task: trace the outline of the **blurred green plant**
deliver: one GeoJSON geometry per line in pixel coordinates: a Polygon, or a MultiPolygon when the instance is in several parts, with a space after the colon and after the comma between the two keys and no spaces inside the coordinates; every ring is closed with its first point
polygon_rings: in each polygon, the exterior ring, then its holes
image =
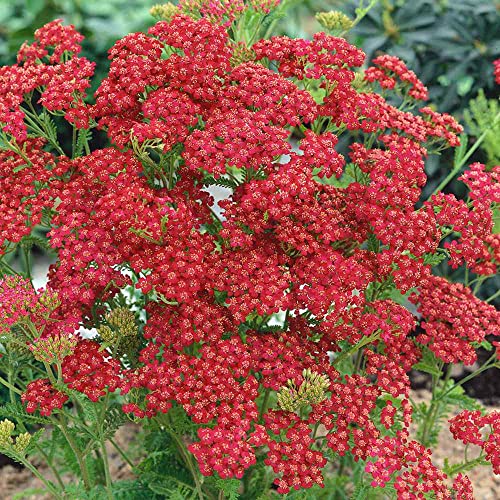
{"type": "MultiPolygon", "coordinates": [[[[382,51],[400,57],[416,72],[429,89],[431,102],[439,102],[440,110],[455,113],[460,115],[470,99],[477,95],[479,89],[483,88],[488,97],[493,97],[497,91],[495,87],[492,68],[492,61],[500,56],[500,0],[462,0],[458,2],[447,0],[380,0],[378,4],[363,18],[350,34],[354,37],[352,41],[363,48],[370,60],[382,51]]],[[[352,16],[359,2],[351,0],[347,2],[332,2],[347,14],[352,16]]]]}
{"type": "Polygon", "coordinates": [[[481,88],[477,97],[469,102],[469,106],[464,112],[464,118],[469,130],[470,136],[479,137],[485,132],[485,136],[480,148],[484,151],[486,157],[484,161],[488,166],[492,166],[500,164],[500,120],[497,118],[500,110],[499,100],[495,99],[487,99],[483,90],[481,88]]]}

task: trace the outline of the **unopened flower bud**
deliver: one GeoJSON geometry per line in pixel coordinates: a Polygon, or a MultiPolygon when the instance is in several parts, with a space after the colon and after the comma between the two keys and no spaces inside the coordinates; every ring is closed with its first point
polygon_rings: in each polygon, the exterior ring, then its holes
{"type": "Polygon", "coordinates": [[[21,454],[25,451],[29,444],[31,440],[31,436],[30,434],[26,432],[21,434],[16,437],[15,443],[13,447],[16,452],[21,454]]]}
{"type": "Polygon", "coordinates": [[[50,312],[54,311],[56,309],[60,306],[61,302],[59,298],[57,293],[49,290],[45,290],[39,297],[38,300],[39,304],[43,306],[50,312]]]}
{"type": "Polygon", "coordinates": [[[121,336],[135,336],[138,332],[138,328],[135,321],[135,316],[133,312],[128,309],[124,307],[120,307],[109,312],[105,317],[106,322],[111,326],[118,330],[121,336]]]}
{"type": "Polygon", "coordinates": [[[151,7],[150,12],[151,16],[159,20],[169,21],[179,12],[178,7],[171,3],[172,2],[168,2],[164,4],[158,4],[151,7]]]}
{"type": "Polygon", "coordinates": [[[326,393],[330,384],[328,377],[312,371],[306,368],[302,373],[303,381],[298,387],[293,380],[288,380],[286,386],[282,387],[278,393],[277,398],[278,406],[285,411],[295,411],[302,407],[309,405],[315,405],[326,399],[327,395],[326,393]]]}
{"type": "Polygon", "coordinates": [[[7,419],[0,422],[0,447],[10,447],[13,442],[11,436],[15,428],[15,424],[11,421],[7,419]]]}
{"type": "Polygon", "coordinates": [[[351,83],[351,85],[356,91],[361,92],[366,91],[369,85],[365,78],[365,75],[363,71],[357,71],[353,74],[355,75],[353,80],[351,83]]]}
{"type": "Polygon", "coordinates": [[[231,58],[231,66],[235,67],[243,63],[255,60],[256,55],[254,51],[250,48],[243,42],[237,42],[233,47],[233,52],[231,58]]]}
{"type": "Polygon", "coordinates": [[[344,32],[350,30],[353,26],[353,22],[348,16],[343,13],[339,11],[331,11],[329,12],[321,12],[316,14],[316,19],[322,27],[331,32],[344,32]]]}
{"type": "Polygon", "coordinates": [[[72,354],[77,343],[77,338],[64,335],[55,335],[49,337],[36,339],[29,347],[35,359],[39,361],[51,364],[55,363],[59,363],[66,357],[72,354]]]}
{"type": "Polygon", "coordinates": [[[138,345],[138,327],[135,321],[135,316],[133,312],[126,308],[120,307],[109,312],[105,317],[106,324],[97,329],[101,338],[109,346],[113,348],[115,354],[121,356],[124,354],[129,354],[135,350],[138,345]]]}

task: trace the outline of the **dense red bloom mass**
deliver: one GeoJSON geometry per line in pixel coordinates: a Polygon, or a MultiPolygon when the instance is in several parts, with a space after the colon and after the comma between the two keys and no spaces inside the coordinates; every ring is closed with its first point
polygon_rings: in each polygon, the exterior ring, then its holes
{"type": "Polygon", "coordinates": [[[472,343],[481,343],[489,333],[498,335],[500,328],[500,313],[494,307],[479,300],[472,294],[471,290],[460,284],[452,284],[443,278],[433,277],[429,281],[428,286],[420,288],[420,295],[411,299],[417,302],[424,319],[421,325],[425,332],[418,336],[418,340],[424,344],[428,344],[431,350],[441,359],[447,363],[463,362],[472,365],[477,358],[472,343]]]}
{"type": "Polygon", "coordinates": [[[470,480],[465,474],[459,473],[456,478],[453,484],[453,488],[456,492],[456,496],[457,500],[474,500],[472,484],[470,480]]]}
{"type": "MultiPolygon", "coordinates": [[[[172,20],[159,22],[146,33],[129,34],[109,49],[110,69],[89,106],[84,100],[95,65],[79,56],[81,35],[57,21],[37,31],[34,44],[22,46],[16,66],[0,68],[0,123],[11,139],[0,153],[0,249],[5,253],[27,238],[40,221],[49,226],[48,241],[59,257],[50,269],[46,295],[58,299],[51,307],[26,282],[8,278],[0,282],[0,335],[12,335],[23,321],[48,334],[74,334],[75,324],[98,328],[95,340],[81,339],[62,360],[57,388],[44,378],[31,382],[22,398],[28,409],[47,415],[64,404],[68,387],[95,401],[118,388],[125,400],[123,411],[148,419],[176,408],[198,425],[198,440],[188,445],[203,475],[241,478],[250,467],[263,462],[273,470],[278,493],[322,484],[327,456],[349,454],[364,461],[376,487],[393,480],[399,498],[421,498],[432,490],[437,498],[451,498],[442,473],[432,464],[430,451],[408,436],[411,414],[408,371],[420,360],[423,343],[444,363],[475,362],[475,346],[500,328],[500,314],[466,287],[433,275],[431,263],[446,253],[452,267],[467,265],[475,274],[495,274],[499,262],[500,238],[492,234],[494,204],[500,202],[499,168],[473,164],[460,178],[468,186],[470,203],[441,193],[419,204],[426,181],[425,159],[428,152],[459,143],[461,128],[452,117],[425,107],[417,113],[391,104],[375,90],[381,85],[384,94],[427,99],[427,89],[400,59],[379,56],[363,77],[359,72],[365,54],[342,38],[319,33],[310,41],[278,36],[246,47],[250,59],[239,63],[225,25],[249,6],[243,2],[183,1],[172,20]],[[70,153],[57,146],[57,137],[33,138],[32,97],[47,116],[58,113],[77,128],[100,127],[113,145],[93,151],[78,131],[78,146],[70,153]],[[108,324],[113,309],[124,302],[138,314],[124,323],[108,324]],[[230,196],[215,207],[207,188],[215,184],[230,188],[230,196]],[[138,336],[123,349],[112,349],[111,340],[130,339],[130,330],[138,336]],[[405,293],[419,310],[412,315],[405,293]],[[196,21],[185,14],[195,10],[202,18],[196,21]],[[296,149],[292,144],[294,134],[302,133],[296,149]]],[[[498,416],[464,415],[455,418],[451,426],[455,437],[480,444],[498,472],[498,416]],[[485,440],[477,430],[488,424],[494,429],[485,440]]],[[[466,476],[458,476],[453,487],[460,498],[468,498],[471,489],[466,476]]],[[[263,13],[277,1],[250,2],[263,13]]]]}
{"type": "Polygon", "coordinates": [[[54,409],[61,409],[66,401],[68,400],[68,396],[62,392],[54,388],[48,379],[37,379],[36,381],[30,382],[21,397],[22,402],[26,405],[26,411],[29,413],[33,413],[38,410],[42,416],[47,416],[51,415],[54,409]]]}
{"type": "Polygon", "coordinates": [[[97,401],[101,396],[105,395],[105,388],[111,393],[117,388],[120,382],[120,366],[118,361],[114,359],[106,359],[105,353],[101,352],[99,344],[88,340],[80,341],[72,354],[64,359],[62,366],[63,380],[69,387],[83,393],[92,401],[97,401]]]}
{"type": "Polygon", "coordinates": [[[373,60],[375,67],[368,68],[365,73],[365,78],[369,81],[378,81],[382,88],[393,89],[397,83],[396,76],[402,83],[410,86],[409,95],[415,99],[424,100],[428,100],[428,93],[426,88],[413,71],[409,70],[403,61],[394,56],[382,55],[373,60]]]}
{"type": "Polygon", "coordinates": [[[453,435],[454,439],[460,440],[466,444],[473,443],[483,448],[486,460],[490,461],[495,474],[500,474],[500,412],[494,411],[483,416],[480,411],[473,411],[465,410],[450,420],[450,431],[453,435]],[[486,431],[482,432],[485,427],[486,431]]]}

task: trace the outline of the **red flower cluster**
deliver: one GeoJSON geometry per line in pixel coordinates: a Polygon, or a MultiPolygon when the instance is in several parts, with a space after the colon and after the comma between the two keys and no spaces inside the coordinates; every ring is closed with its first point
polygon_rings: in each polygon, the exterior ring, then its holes
{"type": "Polygon", "coordinates": [[[275,7],[279,4],[281,0],[184,0],[180,0],[177,6],[177,12],[182,13],[194,18],[202,17],[215,24],[219,24],[228,27],[236,20],[247,10],[251,8],[266,15],[275,7]]]}
{"type": "MultiPolygon", "coordinates": [[[[55,159],[52,154],[44,150],[45,140],[38,139],[29,139],[22,143],[22,154],[9,149],[0,150],[0,208],[2,215],[0,222],[0,256],[6,251],[3,244],[5,240],[16,243],[20,241],[23,237],[29,235],[34,227],[41,222],[44,209],[51,207],[55,194],[56,184],[48,185],[56,172],[55,159]]],[[[8,124],[10,119],[5,119],[8,124]]],[[[2,102],[0,97],[0,108],[2,102]]]]}
{"type": "Polygon", "coordinates": [[[420,343],[427,344],[437,357],[448,363],[456,363],[463,362],[469,365],[473,364],[476,359],[476,354],[473,343],[481,343],[488,334],[498,335],[500,328],[500,312],[490,305],[478,299],[473,295],[471,290],[458,283],[450,283],[446,279],[432,276],[428,281],[428,285],[420,287],[418,297],[414,296],[410,299],[419,305],[419,310],[423,317],[421,325],[425,333],[419,334],[417,338],[420,343]]]}
{"type": "Polygon", "coordinates": [[[278,493],[286,493],[292,488],[296,490],[303,488],[309,488],[316,483],[323,487],[323,478],[320,470],[326,465],[327,461],[322,453],[311,448],[314,442],[310,435],[310,429],[308,425],[297,418],[292,419],[288,425],[282,426],[287,421],[273,416],[266,421],[272,431],[274,423],[279,429],[277,434],[286,429],[283,441],[270,440],[268,444],[269,450],[264,463],[270,466],[276,474],[280,474],[280,478],[275,480],[278,493]]]}
{"type": "Polygon", "coordinates": [[[474,500],[472,484],[470,480],[465,474],[459,473],[456,477],[453,483],[453,488],[456,493],[456,500],[474,500]]]}
{"type": "MultiPolygon", "coordinates": [[[[321,422],[328,451],[368,461],[375,485],[385,485],[394,474],[400,498],[415,498],[433,490],[439,498],[449,498],[442,475],[431,462],[430,452],[407,436],[411,416],[407,373],[421,356],[417,342],[427,344],[443,362],[475,361],[474,344],[498,332],[499,316],[493,307],[475,298],[469,289],[433,276],[427,260],[435,257],[449,227],[460,234],[458,241],[444,244],[454,265],[465,263],[475,271],[495,273],[500,240],[492,234],[491,204],[498,201],[498,168],[488,171],[476,163],[462,178],[470,190],[471,205],[442,193],[417,208],[426,180],[423,163],[429,147],[458,144],[459,125],[450,117],[423,107],[420,115],[394,107],[373,90],[375,79],[390,91],[398,78],[411,98],[426,99],[425,87],[399,59],[381,56],[360,86],[356,71],[364,62],[364,53],[344,40],[320,32],[310,41],[278,37],[253,44],[254,62],[237,63],[225,28],[178,13],[170,22],[159,22],[147,32],[128,35],[110,49],[110,72],[97,89],[95,105],[85,106],[82,101],[94,66],[78,57],[80,35],[56,22],[38,31],[36,44],[22,47],[19,65],[0,69],[0,120],[14,139],[11,150],[0,152],[0,207],[7,218],[0,225],[1,248],[20,241],[45,214],[50,220],[49,244],[58,252],[57,262],[50,268],[48,288],[60,302],[54,312],[61,327],[74,332],[75,318],[83,325],[100,327],[118,294],[131,285],[146,303],[140,341],[133,355],[110,354],[103,339],[81,340],[62,362],[63,383],[94,401],[119,388],[126,402],[122,410],[147,419],[179,405],[199,427],[198,440],[190,446],[203,474],[240,478],[258,459],[273,468],[279,492],[321,485],[326,453],[317,444],[314,426],[321,422]],[[115,145],[70,156],[53,156],[41,139],[25,139],[31,118],[20,104],[25,96],[39,87],[45,112],[65,111],[67,120],[83,127],[96,123],[115,145]],[[216,215],[207,187],[217,183],[231,188],[231,197],[221,202],[222,216],[216,215]],[[402,304],[411,289],[423,332],[414,339],[415,318],[402,304]],[[354,351],[361,373],[341,372],[354,351]],[[350,134],[345,156],[336,151],[340,133],[350,134]],[[295,126],[305,133],[296,150],[289,141],[295,126]],[[280,409],[267,407],[272,391],[279,392],[280,409]],[[72,55],[63,63],[61,53],[72,55]]],[[[8,308],[0,313],[0,329],[18,320],[37,300],[22,283],[0,287],[8,308]]],[[[33,381],[23,398],[30,410],[48,413],[64,404],[65,396],[44,380],[33,381]]],[[[210,10],[219,21],[240,13],[242,2],[195,2],[199,10],[215,3],[226,11],[210,10]]],[[[492,437],[484,451],[494,457],[496,442],[492,437]]],[[[466,479],[459,479],[455,491],[467,490],[466,479]]],[[[253,2],[263,10],[277,2],[253,2]]]]}
{"type": "Polygon", "coordinates": [[[449,420],[450,426],[450,430],[455,440],[460,440],[465,444],[476,444],[482,448],[486,459],[491,462],[495,474],[500,474],[500,411],[495,411],[483,416],[480,411],[474,411],[464,410],[461,413],[449,420]]]}
{"type": "Polygon", "coordinates": [[[13,338],[18,347],[26,347],[34,340],[33,331],[40,332],[40,338],[72,334],[79,322],[70,316],[66,316],[63,321],[58,321],[60,303],[57,293],[50,290],[41,290],[36,291],[30,281],[19,276],[7,276],[0,281],[0,335],[5,335],[7,339],[13,338]],[[16,326],[21,328],[23,333],[19,337],[14,330],[16,326]]]}
{"type": "Polygon", "coordinates": [[[21,397],[22,402],[26,404],[26,411],[29,413],[33,413],[38,410],[42,416],[50,416],[55,409],[61,409],[66,401],[68,400],[68,396],[62,392],[54,388],[49,379],[37,379],[36,381],[30,382],[21,397]]]}
{"type": "Polygon", "coordinates": [[[426,493],[433,492],[436,498],[448,499],[452,498],[444,482],[446,476],[433,465],[431,459],[431,452],[418,442],[407,440],[403,433],[398,433],[398,437],[392,438],[386,437],[372,448],[371,455],[377,457],[375,462],[368,462],[366,469],[373,477],[372,486],[384,487],[387,482],[395,475],[397,476],[394,485],[399,498],[423,498],[426,493]]]}
{"type": "Polygon", "coordinates": [[[417,77],[415,73],[407,68],[403,61],[394,56],[387,55],[383,55],[372,60],[376,67],[369,67],[365,72],[365,76],[366,80],[372,82],[377,80],[382,88],[393,89],[397,84],[396,76],[403,84],[411,86],[407,94],[417,100],[428,100],[428,93],[427,89],[417,77]]]}
{"type": "Polygon", "coordinates": [[[106,354],[100,350],[100,344],[89,340],[82,340],[77,345],[72,354],[64,359],[62,366],[63,379],[69,388],[76,390],[84,394],[92,401],[97,401],[100,397],[105,395],[106,391],[112,392],[117,389],[121,381],[120,376],[120,365],[118,361],[114,359],[106,359],[106,354]]]}
{"type": "MultiPolygon", "coordinates": [[[[24,44],[18,52],[18,65],[0,67],[0,122],[4,131],[10,133],[16,141],[25,141],[27,137],[27,129],[24,120],[28,110],[21,106],[27,94],[30,98],[39,88],[43,88],[39,102],[50,111],[60,110],[66,112],[66,119],[75,123],[85,106],[83,100],[86,96],[85,91],[90,85],[89,80],[94,71],[95,64],[82,57],[76,57],[81,49],[81,43],[83,36],[76,31],[73,26],[62,26],[61,20],[56,20],[35,31],[35,41],[32,45],[24,44]]],[[[78,124],[87,126],[89,122],[85,121],[78,124]]]]}

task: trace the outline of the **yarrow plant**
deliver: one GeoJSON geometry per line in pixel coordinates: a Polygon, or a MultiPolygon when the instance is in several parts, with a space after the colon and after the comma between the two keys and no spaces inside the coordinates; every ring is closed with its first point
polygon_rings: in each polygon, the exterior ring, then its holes
{"type": "MultiPolygon", "coordinates": [[[[82,36],[58,19],[40,28],[19,51],[17,64],[0,68],[0,204],[3,216],[0,222],[0,320],[2,381],[11,399],[0,410],[7,419],[0,423],[0,450],[31,469],[55,498],[274,498],[322,498],[322,492],[352,492],[356,498],[474,498],[467,470],[489,462],[499,474],[500,428],[498,412],[485,412],[451,377],[453,364],[474,365],[480,345],[492,355],[475,373],[500,367],[499,315],[490,298],[478,299],[481,285],[496,274],[500,260],[500,239],[493,229],[500,199],[500,168],[473,163],[459,176],[468,193],[463,200],[442,190],[463,169],[472,153],[459,144],[462,128],[452,117],[424,104],[428,90],[402,60],[384,54],[363,70],[364,52],[341,38],[321,31],[310,40],[264,35],[286,6],[276,1],[196,1],[154,7],[153,14],[161,19],[145,33],[130,33],[109,49],[110,69],[92,99],[86,95],[95,65],[80,54],[82,36]],[[437,467],[431,456],[442,422],[448,418],[453,438],[481,447],[480,455],[437,467]],[[455,167],[431,196],[424,200],[425,157],[456,146],[455,167]],[[33,244],[51,249],[57,255],[44,289],[33,288],[31,262],[33,244]],[[432,381],[432,398],[429,404],[415,404],[410,396],[410,370],[426,372],[432,381]],[[112,436],[130,419],[140,426],[140,451],[125,450],[112,436]],[[108,465],[111,446],[132,469],[136,479],[115,481],[108,465]],[[465,283],[455,282],[445,270],[465,269],[465,283]],[[51,472],[45,477],[29,459],[37,455],[51,472]],[[212,195],[217,185],[230,194],[216,204],[212,195]],[[24,261],[21,272],[8,258],[16,252],[24,261]],[[46,231],[46,240],[35,236],[35,229],[46,231]],[[70,142],[59,141],[69,130],[70,142]]],[[[341,15],[318,15],[329,31],[352,26],[341,15]]]]}

